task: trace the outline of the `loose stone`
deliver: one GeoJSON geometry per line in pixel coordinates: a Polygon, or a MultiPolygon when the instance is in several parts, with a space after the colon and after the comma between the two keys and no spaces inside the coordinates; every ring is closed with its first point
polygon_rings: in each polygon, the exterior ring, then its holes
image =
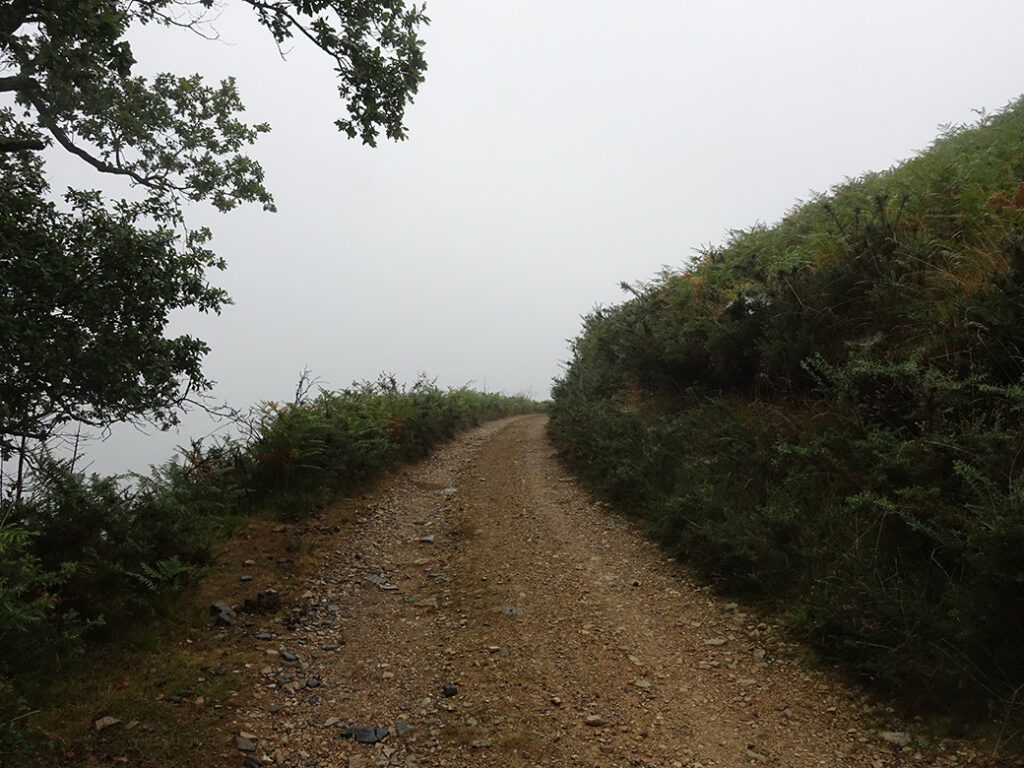
{"type": "Polygon", "coordinates": [[[374,744],[379,742],[386,738],[390,732],[388,729],[374,726],[362,726],[349,728],[341,731],[340,736],[345,737],[353,737],[358,743],[369,744],[374,744]]]}
{"type": "Polygon", "coordinates": [[[902,747],[908,746],[911,740],[910,735],[904,732],[887,732],[879,732],[879,738],[889,743],[902,747]]]}
{"type": "Polygon", "coordinates": [[[122,722],[121,720],[110,716],[106,716],[96,720],[94,723],[94,727],[96,731],[101,731],[112,726],[119,724],[122,722]]]}
{"type": "Polygon", "coordinates": [[[245,736],[240,735],[235,737],[235,747],[241,751],[248,752],[255,752],[256,747],[253,740],[245,736]]]}

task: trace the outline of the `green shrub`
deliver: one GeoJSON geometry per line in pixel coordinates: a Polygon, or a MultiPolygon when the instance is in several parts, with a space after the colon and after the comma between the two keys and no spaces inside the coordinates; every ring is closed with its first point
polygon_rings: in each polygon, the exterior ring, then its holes
{"type": "Polygon", "coordinates": [[[1024,462],[1024,252],[1024,100],[972,127],[952,127],[923,155],[888,171],[852,180],[794,209],[776,226],[733,232],[725,246],[706,248],[687,269],[629,289],[631,300],[588,316],[565,375],[554,387],[550,429],[566,460],[621,508],[648,521],[656,537],[724,589],[758,595],[789,615],[795,629],[857,674],[907,698],[986,712],[990,702],[1009,704],[1024,679],[1024,659],[1016,648],[1024,626],[1024,508],[1021,504],[1024,462]]]}
{"type": "Polygon", "coordinates": [[[365,382],[339,392],[326,391],[292,404],[265,403],[257,409],[250,442],[242,448],[242,482],[251,494],[251,500],[296,515],[306,514],[334,494],[362,483],[399,461],[419,458],[427,454],[439,441],[453,436],[457,431],[498,416],[536,411],[537,404],[524,397],[480,393],[464,388],[444,391],[424,377],[409,387],[400,386],[392,376],[382,376],[375,382],[365,382]]]}
{"type": "Polygon", "coordinates": [[[307,517],[333,496],[368,480],[400,461],[422,457],[440,441],[482,420],[537,410],[539,406],[527,397],[480,393],[466,388],[443,391],[425,378],[406,388],[384,375],[376,382],[359,384],[339,392],[325,391],[287,406],[267,401],[254,410],[245,438],[224,439],[207,446],[198,441],[146,477],[88,477],[44,451],[36,456],[26,498],[0,502],[0,762],[6,765],[46,765],[46,743],[27,724],[26,692],[58,675],[77,656],[131,622],[163,610],[168,600],[211,563],[211,547],[239,518],[267,509],[283,517],[307,517]]]}
{"type": "MultiPolygon", "coordinates": [[[[60,584],[73,574],[73,566],[62,566],[48,571],[34,551],[36,547],[35,537],[24,528],[8,525],[0,530],[0,680],[20,675],[27,671],[59,667],[80,650],[82,632],[89,626],[73,611],[60,608],[57,590],[60,584]]],[[[18,713],[5,710],[0,716],[9,720],[18,713]]],[[[17,703],[17,696],[6,700],[10,704],[17,703]]]]}

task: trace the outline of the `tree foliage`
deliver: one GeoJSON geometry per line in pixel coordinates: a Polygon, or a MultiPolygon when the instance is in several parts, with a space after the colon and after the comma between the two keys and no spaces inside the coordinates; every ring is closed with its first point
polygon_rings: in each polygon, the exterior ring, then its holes
{"type": "MultiPolygon", "coordinates": [[[[260,165],[243,151],[270,127],[241,121],[242,106],[234,79],[208,85],[199,74],[135,76],[136,53],[128,37],[132,25],[158,24],[205,36],[218,9],[214,0],[13,0],[0,5],[0,92],[8,100],[0,108],[0,450],[7,456],[23,436],[39,438],[72,419],[100,425],[139,416],[170,424],[184,396],[210,387],[200,368],[206,345],[191,337],[163,338],[170,311],[183,308],[217,312],[228,298],[206,281],[206,271],[225,266],[207,247],[210,232],[183,228],[182,205],[204,200],[224,212],[244,202],[275,209],[260,165]],[[61,148],[102,174],[125,178],[140,192],[130,200],[108,200],[95,191],[68,190],[61,205],[54,201],[47,182],[44,163],[49,147],[61,148]]],[[[392,139],[405,138],[404,111],[418,89],[425,67],[418,29],[427,22],[423,9],[399,0],[243,0],[279,46],[301,39],[321,51],[335,72],[344,113],[336,125],[347,136],[373,146],[381,134],[392,139]]]]}
{"type": "Polygon", "coordinates": [[[209,234],[201,229],[180,239],[171,227],[144,227],[138,207],[123,202],[108,207],[95,192],[69,192],[67,213],[45,197],[47,191],[37,156],[19,153],[0,156],[0,243],[0,274],[0,335],[4,340],[0,353],[0,434],[41,440],[59,425],[73,420],[100,426],[132,417],[142,409],[161,422],[173,422],[175,406],[190,392],[208,388],[199,363],[207,349],[204,343],[189,336],[163,337],[168,312],[187,306],[214,312],[227,300],[224,293],[206,283],[204,270],[224,266],[205,246],[209,234]]]}
{"type": "MultiPolygon", "coordinates": [[[[215,3],[208,0],[15,0],[0,11],[0,92],[14,93],[23,117],[7,125],[0,139],[0,151],[38,150],[53,141],[102,172],[125,176],[164,197],[178,195],[191,200],[211,200],[218,208],[228,209],[240,202],[258,201],[271,208],[260,166],[239,152],[269,127],[244,125],[237,117],[242,108],[233,79],[207,87],[199,75],[160,74],[150,79],[131,75],[136,59],[127,35],[130,24],[163,24],[203,34],[215,3]]],[[[402,0],[244,0],[279,45],[299,36],[317,47],[332,61],[347,114],[336,122],[347,135],[373,145],[382,130],[388,138],[404,139],[403,110],[417,90],[425,65],[417,30],[426,20],[422,9],[407,8],[402,0]]]]}

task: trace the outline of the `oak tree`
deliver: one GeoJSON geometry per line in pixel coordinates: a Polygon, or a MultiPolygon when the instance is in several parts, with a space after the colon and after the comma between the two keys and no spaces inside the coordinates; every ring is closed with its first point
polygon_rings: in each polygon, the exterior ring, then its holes
{"type": "MultiPolygon", "coordinates": [[[[275,208],[259,164],[244,152],[269,126],[241,121],[242,106],[234,79],[208,85],[200,74],[135,75],[136,55],[129,34],[132,25],[158,24],[205,36],[218,9],[215,0],[6,0],[0,4],[0,454],[3,458],[72,421],[102,426],[121,420],[145,419],[165,427],[174,423],[184,398],[211,387],[200,367],[208,346],[191,336],[164,337],[169,312],[183,307],[216,313],[229,298],[207,281],[207,271],[225,266],[208,247],[210,232],[185,230],[182,213],[185,202],[206,201],[224,212],[244,202],[275,208]],[[68,190],[60,201],[51,194],[44,165],[52,148],[66,151],[99,173],[125,178],[137,189],[130,199],[108,199],[96,191],[68,190]]],[[[404,116],[426,69],[419,30],[428,22],[424,8],[397,0],[235,0],[246,5],[280,48],[300,41],[318,48],[335,72],[342,113],[336,123],[342,134],[373,146],[382,135],[395,141],[405,138],[404,116]]]]}

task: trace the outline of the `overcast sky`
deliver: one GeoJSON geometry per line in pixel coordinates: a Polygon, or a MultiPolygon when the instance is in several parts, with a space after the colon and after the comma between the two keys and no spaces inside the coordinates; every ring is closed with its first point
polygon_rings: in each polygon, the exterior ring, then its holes
{"type": "MultiPolygon", "coordinates": [[[[329,62],[297,42],[286,60],[240,5],[229,3],[216,25],[223,40],[209,43],[178,31],[143,30],[134,43],[141,71],[200,72],[212,79],[235,75],[251,121],[270,121],[274,130],[254,147],[280,210],[271,216],[253,208],[222,215],[201,207],[190,211],[190,225],[209,224],[229,270],[213,277],[236,301],[219,317],[177,316],[172,331],[198,334],[213,347],[206,366],[217,397],[241,408],[263,399],[290,399],[300,370],[307,367],[334,389],[387,371],[408,382],[424,371],[444,386],[467,385],[545,398],[587,311],[622,299],[619,282],[651,279],[663,266],[682,267],[697,246],[724,241],[728,231],[776,221],[799,200],[866,171],[884,169],[929,146],[942,123],[974,121],[973,109],[997,110],[1024,91],[1018,57],[1024,2],[869,0],[856,2],[720,0],[517,0],[428,0],[427,79],[407,116],[409,140],[370,149],[343,138],[332,125],[340,113],[329,62]]],[[[143,436],[127,428],[88,450],[98,471],[142,470],[169,457],[176,445],[211,429],[202,419],[192,418],[183,434],[143,436]]]]}

